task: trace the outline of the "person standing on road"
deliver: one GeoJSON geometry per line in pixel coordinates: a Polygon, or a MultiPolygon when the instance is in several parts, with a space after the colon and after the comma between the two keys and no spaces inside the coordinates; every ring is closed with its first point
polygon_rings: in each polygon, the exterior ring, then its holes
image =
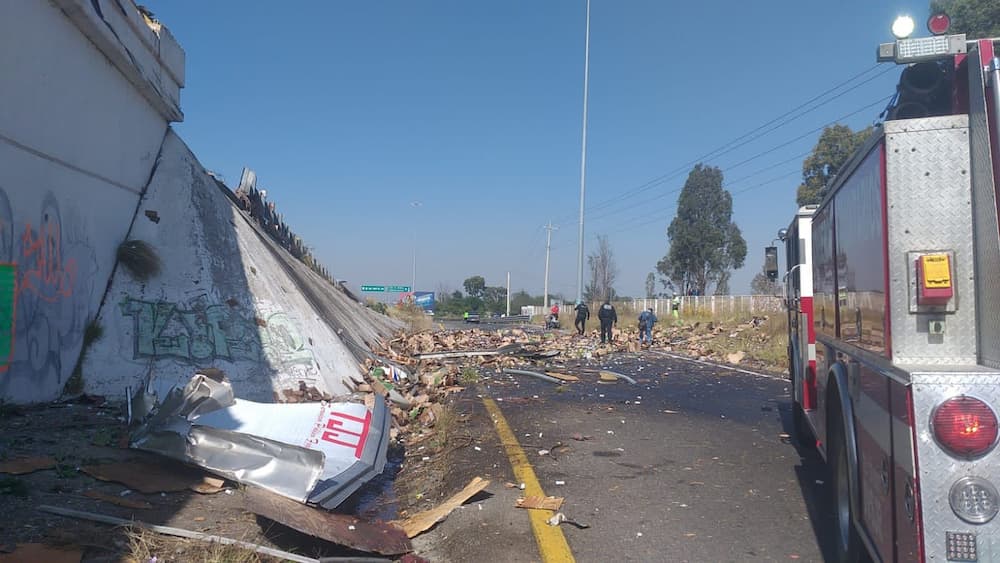
{"type": "Polygon", "coordinates": [[[614,306],[610,304],[610,300],[606,300],[600,308],[598,315],[601,327],[601,343],[603,344],[612,341],[612,331],[613,325],[617,323],[618,318],[614,306]]]}
{"type": "Polygon", "coordinates": [[[639,332],[639,339],[641,344],[651,344],[652,338],[651,336],[653,327],[657,319],[651,307],[641,313],[638,318],[639,332]]]}
{"type": "Polygon", "coordinates": [[[575,308],[576,314],[575,323],[575,327],[579,335],[583,335],[585,332],[585,325],[590,316],[590,312],[588,306],[582,300],[578,300],[575,308]]]}

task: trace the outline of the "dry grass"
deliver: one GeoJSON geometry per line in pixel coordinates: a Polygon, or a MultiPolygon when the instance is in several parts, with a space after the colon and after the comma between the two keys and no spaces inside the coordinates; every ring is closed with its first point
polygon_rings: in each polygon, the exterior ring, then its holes
{"type": "Polygon", "coordinates": [[[457,428],[458,416],[453,408],[449,405],[442,405],[437,412],[437,418],[434,425],[434,434],[430,444],[433,450],[442,450],[450,447],[454,448],[456,444],[450,443],[455,436],[457,428]]]}
{"type": "Polygon", "coordinates": [[[161,261],[154,248],[147,242],[140,240],[127,240],[119,245],[117,252],[117,260],[139,281],[145,281],[159,274],[162,267],[161,261]]]}
{"type": "Polygon", "coordinates": [[[749,319],[743,318],[728,320],[709,319],[689,322],[699,322],[699,329],[705,330],[710,323],[715,326],[722,327],[723,331],[705,342],[705,346],[724,359],[728,354],[743,351],[746,355],[746,359],[756,363],[769,370],[778,372],[787,370],[787,316],[779,313],[765,317],[757,328],[747,328],[749,319]],[[745,327],[737,332],[737,327],[745,327]]]}
{"type": "Polygon", "coordinates": [[[280,560],[245,548],[213,542],[206,542],[161,535],[143,528],[133,527],[126,530],[129,552],[125,560],[131,563],[149,563],[155,556],[157,563],[164,563],[170,561],[200,563],[267,563],[276,562],[280,560]]]}
{"type": "Polygon", "coordinates": [[[412,333],[431,329],[433,326],[433,318],[426,314],[423,309],[418,306],[411,303],[401,303],[387,308],[386,313],[392,318],[402,321],[407,324],[408,331],[412,333]]]}

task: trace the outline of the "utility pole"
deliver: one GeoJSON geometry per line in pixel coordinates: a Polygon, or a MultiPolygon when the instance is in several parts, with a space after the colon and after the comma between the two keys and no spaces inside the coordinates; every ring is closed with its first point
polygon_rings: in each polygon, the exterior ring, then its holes
{"type": "MultiPolygon", "coordinates": [[[[416,278],[417,254],[417,246],[418,242],[417,235],[417,212],[414,213],[413,238],[412,271],[411,284],[410,292],[415,292],[416,290],[415,282],[416,278]]],[[[411,201],[410,206],[415,210],[416,210],[423,205],[421,201],[411,201]]]]}
{"type": "Polygon", "coordinates": [[[581,301],[583,297],[584,238],[585,185],[587,137],[587,122],[589,75],[589,46],[590,24],[590,0],[587,0],[586,7],[585,65],[584,88],[582,141],[581,158],[580,192],[579,227],[579,236],[577,290],[577,300],[581,301]]]}
{"type": "Polygon", "coordinates": [[[551,221],[546,225],[547,235],[545,263],[544,286],[544,296],[543,301],[545,310],[548,310],[549,304],[549,292],[548,288],[549,272],[549,262],[550,256],[551,236],[553,230],[558,230],[558,228],[551,225],[551,221]]]}
{"type": "Polygon", "coordinates": [[[510,317],[511,309],[511,302],[510,295],[511,297],[510,286],[510,273],[508,270],[507,275],[507,286],[506,309],[506,315],[510,317]]]}

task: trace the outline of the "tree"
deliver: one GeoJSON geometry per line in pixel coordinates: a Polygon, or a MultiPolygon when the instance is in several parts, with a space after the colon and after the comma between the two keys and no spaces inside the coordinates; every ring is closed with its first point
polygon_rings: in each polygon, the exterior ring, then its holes
{"type": "Polygon", "coordinates": [[[946,13],[951,19],[951,28],[948,33],[965,33],[969,39],[1000,37],[1000,4],[995,0],[931,0],[930,4],[931,14],[946,13]]]}
{"type": "Polygon", "coordinates": [[[667,230],[670,243],[669,251],[657,264],[656,269],[663,277],[664,285],[684,295],[694,290],[703,296],[710,284],[721,284],[723,290],[727,290],[729,271],[742,267],[746,254],[746,244],[737,225],[732,222],[732,195],[722,187],[723,177],[721,170],[717,167],[706,166],[700,163],[692,169],[679,196],[677,214],[667,230]]]}
{"type": "Polygon", "coordinates": [[[523,306],[538,305],[543,305],[543,296],[533,296],[522,289],[511,294],[511,308],[512,314],[519,314],[523,306]]]}
{"type": "Polygon", "coordinates": [[[482,298],[486,309],[492,312],[506,312],[506,302],[507,292],[506,287],[494,286],[489,286],[484,289],[482,298]]]}
{"type": "Polygon", "coordinates": [[[781,284],[774,280],[769,279],[765,273],[762,271],[757,273],[751,282],[751,290],[753,295],[780,295],[782,292],[782,288],[781,284]]]}
{"type": "Polygon", "coordinates": [[[463,283],[466,293],[471,297],[482,298],[486,288],[485,279],[481,276],[476,275],[466,279],[463,283]]]}
{"type": "Polygon", "coordinates": [[[820,203],[826,195],[828,186],[853,153],[858,149],[871,134],[871,127],[854,133],[848,126],[838,124],[825,128],[812,152],[803,163],[803,180],[797,191],[797,202],[800,206],[820,203]]]}
{"type": "Polygon", "coordinates": [[[720,275],[718,280],[715,286],[714,295],[730,295],[729,281],[731,277],[731,272],[727,271],[720,275]]]}
{"type": "Polygon", "coordinates": [[[600,301],[609,300],[615,297],[614,285],[618,271],[610,244],[606,235],[598,235],[598,249],[588,256],[588,265],[590,269],[590,281],[585,290],[585,298],[589,301],[600,301]]]}
{"type": "Polygon", "coordinates": [[[656,283],[656,278],[653,272],[648,273],[646,278],[645,285],[646,298],[651,299],[655,297],[656,283]]]}

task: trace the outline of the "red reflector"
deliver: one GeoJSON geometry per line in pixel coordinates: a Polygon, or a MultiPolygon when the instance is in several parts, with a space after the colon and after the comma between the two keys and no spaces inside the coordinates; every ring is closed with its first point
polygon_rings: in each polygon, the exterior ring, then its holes
{"type": "Polygon", "coordinates": [[[989,451],[995,444],[998,433],[998,422],[995,414],[991,408],[981,400],[970,397],[960,396],[948,400],[938,406],[933,415],[932,422],[935,436],[940,445],[952,453],[962,457],[976,457],[989,451]]]}
{"type": "Polygon", "coordinates": [[[935,35],[941,35],[947,32],[950,27],[950,18],[944,13],[932,15],[928,20],[927,27],[930,32],[935,35]]]}

